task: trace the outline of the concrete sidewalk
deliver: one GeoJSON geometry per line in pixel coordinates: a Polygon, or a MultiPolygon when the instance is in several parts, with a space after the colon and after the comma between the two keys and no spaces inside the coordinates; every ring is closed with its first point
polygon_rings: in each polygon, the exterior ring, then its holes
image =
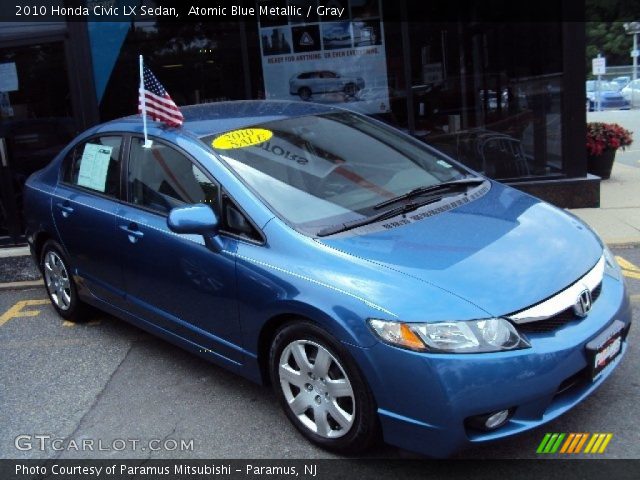
{"type": "Polygon", "coordinates": [[[618,245],[640,243],[640,167],[630,166],[616,161],[610,179],[601,181],[601,207],[570,210],[592,227],[608,245],[618,245]]]}
{"type": "Polygon", "coordinates": [[[589,224],[603,239],[608,245],[640,244],[640,109],[631,110],[615,110],[599,112],[588,112],[587,117],[587,122],[599,122],[616,123],[633,132],[634,143],[626,149],[617,151],[613,171],[610,179],[601,181],[601,195],[600,208],[586,209],[575,209],[571,211],[589,224]]]}

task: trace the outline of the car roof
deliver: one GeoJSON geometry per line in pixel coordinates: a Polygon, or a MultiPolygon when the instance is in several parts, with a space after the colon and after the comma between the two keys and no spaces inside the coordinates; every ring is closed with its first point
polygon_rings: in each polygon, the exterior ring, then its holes
{"type": "MultiPolygon", "coordinates": [[[[242,101],[228,101],[179,107],[185,119],[181,129],[199,137],[209,135],[262,123],[290,118],[334,112],[342,110],[331,106],[307,102],[293,101],[261,100],[246,100],[242,101]]],[[[142,125],[141,115],[133,115],[105,123],[102,127],[106,130],[113,128],[121,129],[129,123],[129,128],[142,125]]],[[[159,122],[148,121],[150,125],[160,125],[159,122]]]]}

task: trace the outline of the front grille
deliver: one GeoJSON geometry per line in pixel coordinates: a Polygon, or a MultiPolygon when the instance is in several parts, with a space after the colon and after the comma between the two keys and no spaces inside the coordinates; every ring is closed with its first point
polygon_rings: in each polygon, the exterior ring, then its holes
{"type": "MultiPolygon", "coordinates": [[[[521,324],[517,325],[516,328],[523,333],[546,333],[554,331],[572,322],[583,320],[573,312],[573,307],[570,307],[549,318],[544,320],[521,324]]],[[[592,303],[595,303],[601,293],[602,287],[602,283],[599,283],[591,293],[592,297],[592,303]]]]}

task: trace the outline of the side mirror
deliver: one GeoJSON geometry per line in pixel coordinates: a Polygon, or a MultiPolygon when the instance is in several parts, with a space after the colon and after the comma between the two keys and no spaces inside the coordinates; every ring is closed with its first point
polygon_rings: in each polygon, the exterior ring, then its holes
{"type": "Polygon", "coordinates": [[[167,219],[167,224],[170,230],[176,233],[210,235],[217,235],[218,231],[218,219],[215,213],[208,205],[202,204],[197,204],[188,206],[175,208],[171,210],[167,219]]]}
{"type": "Polygon", "coordinates": [[[170,230],[176,233],[193,234],[198,234],[203,235],[207,247],[216,252],[222,251],[224,247],[222,239],[218,234],[219,221],[215,213],[208,205],[202,204],[196,204],[184,207],[178,207],[171,210],[167,219],[167,224],[170,230]]]}

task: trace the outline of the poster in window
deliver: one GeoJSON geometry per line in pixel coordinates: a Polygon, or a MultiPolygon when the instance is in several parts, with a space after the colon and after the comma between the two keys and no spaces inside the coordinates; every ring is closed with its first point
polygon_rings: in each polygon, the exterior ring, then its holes
{"type": "Polygon", "coordinates": [[[77,184],[90,189],[101,192],[105,192],[106,186],[106,180],[113,147],[97,144],[87,143],[84,148],[80,163],[79,174],[77,184]]]}
{"type": "MultiPolygon", "coordinates": [[[[345,9],[340,16],[318,14],[314,7],[323,3],[310,0],[289,0],[289,5],[306,5],[311,14],[302,18],[287,17],[275,27],[273,18],[266,22],[260,19],[261,33],[260,37],[265,98],[334,104],[366,114],[384,113],[390,111],[383,24],[380,0],[344,0],[328,2],[345,9]]],[[[258,6],[263,3],[258,0],[258,6]]]]}

